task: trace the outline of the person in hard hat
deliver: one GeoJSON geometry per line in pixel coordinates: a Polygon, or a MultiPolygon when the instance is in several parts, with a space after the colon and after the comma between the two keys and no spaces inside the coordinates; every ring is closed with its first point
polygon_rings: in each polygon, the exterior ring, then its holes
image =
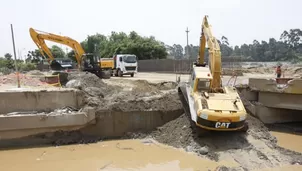
{"type": "Polygon", "coordinates": [[[281,70],[281,66],[279,64],[278,67],[276,69],[277,78],[280,78],[281,76],[282,71],[281,70]]]}

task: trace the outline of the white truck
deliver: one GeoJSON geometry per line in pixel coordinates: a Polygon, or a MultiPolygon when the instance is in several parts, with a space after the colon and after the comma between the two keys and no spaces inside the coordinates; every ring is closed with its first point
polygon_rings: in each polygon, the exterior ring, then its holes
{"type": "Polygon", "coordinates": [[[132,54],[118,54],[114,56],[113,55],[114,66],[112,70],[112,75],[121,77],[124,75],[130,75],[132,78],[137,72],[138,64],[136,55],[132,54]]]}

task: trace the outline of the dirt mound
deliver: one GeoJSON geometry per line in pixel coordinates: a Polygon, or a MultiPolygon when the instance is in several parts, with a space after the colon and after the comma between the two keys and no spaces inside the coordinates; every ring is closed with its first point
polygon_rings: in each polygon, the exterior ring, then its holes
{"type": "Polygon", "coordinates": [[[69,76],[70,81],[66,85],[66,87],[79,89],[83,91],[85,95],[84,101],[87,106],[93,107],[97,108],[97,112],[106,110],[123,111],[164,111],[178,109],[182,108],[180,103],[176,88],[176,83],[169,82],[165,82],[156,84],[152,84],[147,81],[143,80],[133,80],[119,79],[103,80],[99,78],[93,74],[89,73],[78,73],[69,76]]]}
{"type": "MultiPolygon", "coordinates": [[[[32,87],[45,86],[49,86],[48,84],[41,81],[40,80],[39,78],[32,77],[28,75],[20,73],[19,75],[20,81],[21,86],[28,86],[32,87]]],[[[16,73],[10,73],[12,74],[4,75],[0,75],[0,87],[1,85],[1,84],[5,85],[16,85],[17,83],[17,77],[16,73]]]]}
{"type": "Polygon", "coordinates": [[[268,129],[257,119],[249,116],[247,120],[250,128],[247,133],[239,132],[211,132],[203,137],[199,137],[197,134],[196,128],[189,120],[185,114],[161,127],[160,127],[155,131],[148,133],[139,133],[141,134],[128,133],[125,137],[138,138],[153,138],[159,142],[173,146],[177,148],[182,148],[189,152],[194,152],[200,155],[206,155],[207,158],[217,161],[227,160],[231,160],[238,163],[245,170],[266,168],[267,167],[275,167],[281,164],[285,164],[300,163],[302,158],[301,154],[280,148],[276,146],[277,139],[270,134],[268,129]]]}

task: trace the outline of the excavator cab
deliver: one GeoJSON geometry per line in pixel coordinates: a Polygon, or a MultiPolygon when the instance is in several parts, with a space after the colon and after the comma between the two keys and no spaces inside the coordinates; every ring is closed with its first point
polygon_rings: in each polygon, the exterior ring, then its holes
{"type": "Polygon", "coordinates": [[[199,78],[200,79],[196,79],[197,83],[197,91],[201,92],[204,91],[208,92],[210,88],[210,80],[209,79],[205,79],[199,78]]]}
{"type": "Polygon", "coordinates": [[[100,61],[99,57],[95,56],[95,55],[88,53],[86,54],[84,54],[82,58],[82,70],[88,72],[93,73],[100,78],[104,78],[107,79],[111,77],[111,73],[110,71],[102,70],[102,68],[100,66],[100,61]]]}

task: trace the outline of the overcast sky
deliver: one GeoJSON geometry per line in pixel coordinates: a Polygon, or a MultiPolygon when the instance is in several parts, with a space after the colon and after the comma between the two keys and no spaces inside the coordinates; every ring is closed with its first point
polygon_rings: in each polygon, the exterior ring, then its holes
{"type": "Polygon", "coordinates": [[[186,44],[186,37],[185,28],[189,27],[189,43],[196,45],[199,43],[199,39],[202,19],[204,15],[209,15],[209,21],[213,28],[213,33],[218,39],[223,35],[229,39],[229,43],[233,46],[245,43],[251,43],[254,39],[267,41],[271,37],[278,39],[283,31],[293,28],[302,28],[302,0],[105,0],[15,0],[1,0],[0,11],[0,56],[7,52],[13,54],[12,42],[10,28],[11,22],[14,27],[16,47],[24,56],[28,50],[37,48],[29,36],[29,27],[44,31],[71,37],[79,42],[84,40],[87,35],[98,33],[108,35],[112,31],[122,31],[128,33],[133,30],[144,36],[148,36],[152,35],[167,44],[186,44]]]}

